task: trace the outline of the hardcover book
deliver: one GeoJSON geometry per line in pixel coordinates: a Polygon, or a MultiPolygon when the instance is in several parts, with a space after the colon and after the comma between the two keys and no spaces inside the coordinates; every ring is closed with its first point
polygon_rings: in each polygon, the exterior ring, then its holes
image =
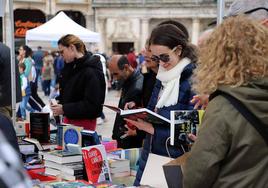
{"type": "Polygon", "coordinates": [[[108,108],[114,111],[124,118],[132,119],[133,120],[142,119],[145,121],[149,122],[153,124],[170,124],[170,120],[150,110],[146,108],[142,108],[127,110],[123,110],[119,108],[114,106],[106,105],[104,104],[103,106],[108,108]]]}
{"type": "Polygon", "coordinates": [[[172,145],[176,145],[187,144],[191,143],[191,140],[189,140],[188,135],[190,133],[196,135],[198,128],[198,127],[201,123],[202,118],[204,113],[204,110],[179,110],[175,111],[171,111],[170,113],[171,121],[170,131],[171,137],[170,144],[172,145]]]}
{"type": "Polygon", "coordinates": [[[106,181],[112,181],[109,169],[109,166],[107,158],[105,149],[103,145],[93,145],[95,146],[91,146],[82,148],[83,157],[86,169],[87,176],[90,183],[98,183],[106,181]]]}
{"type": "Polygon", "coordinates": [[[49,113],[30,113],[30,134],[31,138],[35,138],[36,139],[41,143],[48,143],[50,139],[50,128],[49,117],[49,113]]]}

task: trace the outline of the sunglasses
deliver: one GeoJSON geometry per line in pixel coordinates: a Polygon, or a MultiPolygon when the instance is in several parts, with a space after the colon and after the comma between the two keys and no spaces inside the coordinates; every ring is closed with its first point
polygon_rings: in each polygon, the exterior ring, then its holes
{"type": "Polygon", "coordinates": [[[168,55],[171,53],[172,53],[176,50],[178,46],[176,46],[169,52],[169,54],[161,54],[159,56],[153,55],[151,56],[151,60],[157,63],[160,63],[160,61],[164,63],[168,63],[170,60],[170,55],[168,55]]]}

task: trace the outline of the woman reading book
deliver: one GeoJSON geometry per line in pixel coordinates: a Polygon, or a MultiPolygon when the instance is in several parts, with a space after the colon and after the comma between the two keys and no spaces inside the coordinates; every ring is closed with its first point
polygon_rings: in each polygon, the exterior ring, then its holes
{"type": "Polygon", "coordinates": [[[105,95],[105,81],[103,72],[102,65],[98,56],[93,56],[89,53],[86,50],[85,44],[78,37],[74,35],[69,34],[64,36],[58,41],[58,45],[59,51],[65,61],[65,65],[61,73],[59,80],[59,88],[60,94],[58,98],[60,104],[55,104],[51,106],[52,111],[55,116],[63,115],[63,122],[72,124],[83,127],[84,129],[91,130],[95,130],[96,126],[96,118],[101,116],[102,109],[102,105],[104,101],[105,95]]]}
{"type": "MultiPolygon", "coordinates": [[[[157,81],[152,94],[148,107],[158,113],[158,114],[170,119],[170,110],[190,110],[194,108],[190,101],[194,95],[191,89],[190,80],[192,74],[195,67],[194,63],[197,59],[195,49],[188,41],[188,39],[184,33],[174,25],[169,24],[165,24],[155,28],[152,32],[149,41],[150,47],[152,54],[151,58],[155,62],[159,64],[159,70],[157,74],[157,81]]],[[[170,125],[156,124],[152,124],[139,119],[135,121],[126,118],[126,121],[132,124],[141,130],[143,130],[148,133],[146,137],[141,157],[139,160],[139,167],[134,185],[139,186],[140,182],[148,157],[149,152],[164,156],[169,156],[175,158],[183,154],[184,147],[173,147],[167,143],[170,136],[170,125]]]]}

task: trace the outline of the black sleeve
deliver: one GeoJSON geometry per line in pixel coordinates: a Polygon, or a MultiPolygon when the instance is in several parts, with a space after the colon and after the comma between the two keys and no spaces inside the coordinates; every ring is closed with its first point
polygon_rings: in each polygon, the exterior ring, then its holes
{"type": "Polygon", "coordinates": [[[19,148],[18,144],[15,130],[13,125],[12,124],[11,120],[9,119],[5,116],[1,114],[0,115],[0,129],[6,137],[8,141],[12,146],[15,150],[16,151],[19,153],[19,148]]]}

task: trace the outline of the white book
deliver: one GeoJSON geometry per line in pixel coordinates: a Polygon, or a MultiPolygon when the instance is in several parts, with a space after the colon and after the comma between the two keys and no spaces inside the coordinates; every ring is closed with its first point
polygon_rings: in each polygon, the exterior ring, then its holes
{"type": "Polygon", "coordinates": [[[54,176],[58,176],[61,175],[61,171],[59,170],[47,167],[45,169],[45,174],[54,176]]]}
{"type": "Polygon", "coordinates": [[[130,166],[128,165],[129,166],[115,167],[110,167],[110,170],[111,174],[117,173],[121,172],[130,171],[130,166]]]}
{"type": "Polygon", "coordinates": [[[61,171],[63,167],[63,165],[52,161],[46,160],[44,160],[44,166],[50,168],[56,169],[61,171]]]}
{"type": "Polygon", "coordinates": [[[121,172],[115,173],[111,173],[112,178],[119,177],[123,177],[130,176],[130,170],[128,171],[121,172]]]}
{"type": "Polygon", "coordinates": [[[61,164],[72,163],[77,162],[81,162],[82,160],[82,155],[75,154],[71,152],[68,151],[56,150],[55,151],[43,153],[44,160],[46,160],[61,164]]]}

